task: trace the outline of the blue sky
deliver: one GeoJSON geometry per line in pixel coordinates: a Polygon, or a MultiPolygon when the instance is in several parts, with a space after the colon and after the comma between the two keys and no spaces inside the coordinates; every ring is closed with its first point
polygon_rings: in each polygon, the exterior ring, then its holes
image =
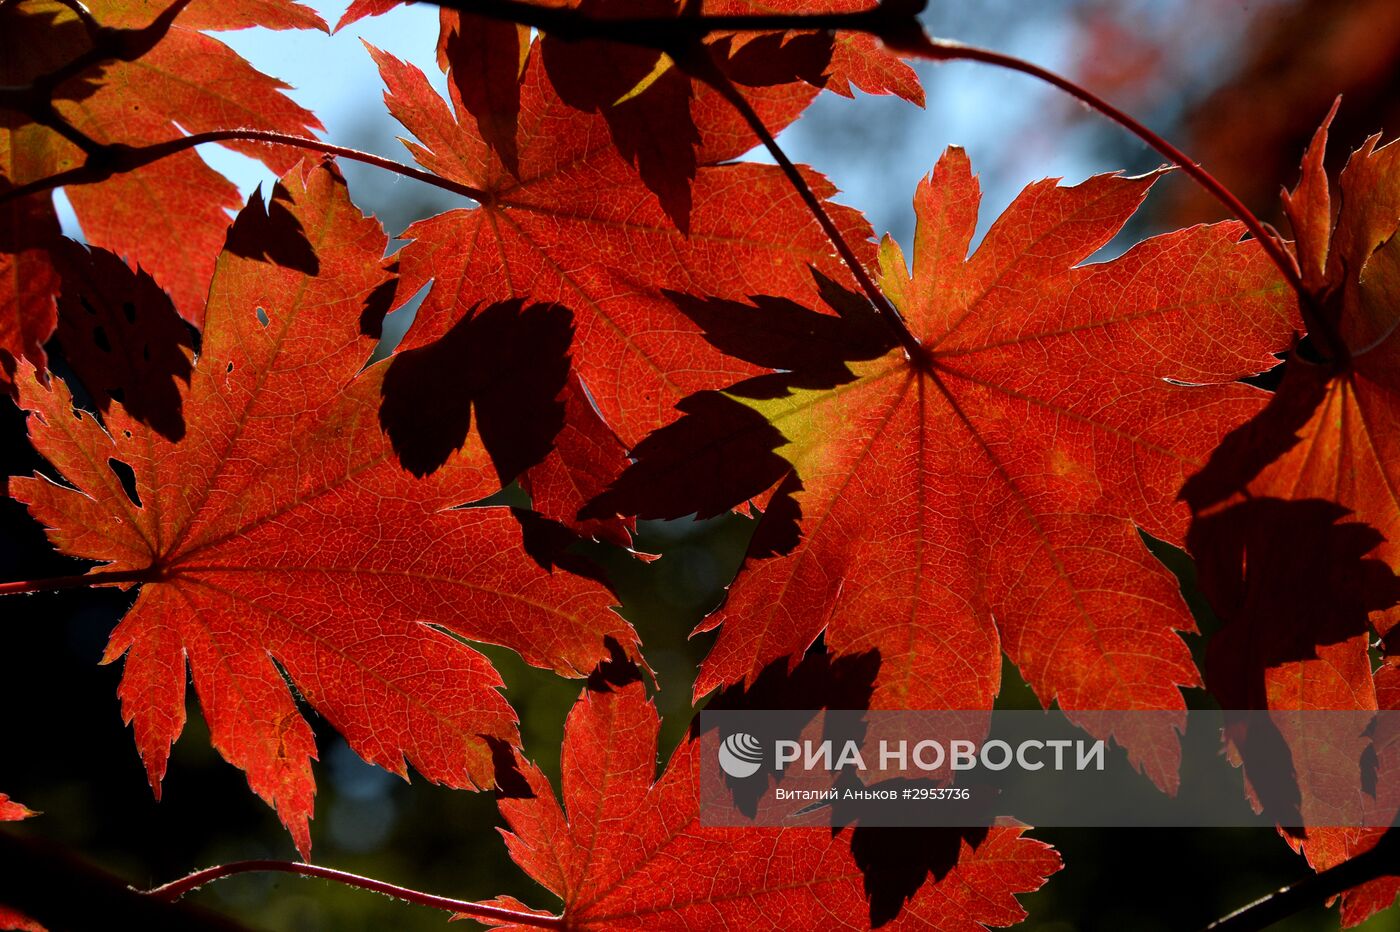
{"type": "MultiPolygon", "coordinates": [[[[968,148],[988,194],[983,227],[1026,182],[1048,175],[1074,180],[1118,166],[1097,163],[1084,139],[1089,133],[1056,134],[1058,145],[1035,150],[1033,158],[1007,158],[1008,140],[1023,139],[1036,120],[1076,116],[1057,95],[1025,77],[966,63],[921,66],[929,100],[925,111],[897,100],[859,96],[853,102],[826,93],[807,119],[783,135],[782,142],[794,158],[825,171],[845,193],[842,199],[866,211],[878,233],[890,230],[906,241],[911,232],[909,199],[918,179],[929,171],[944,146],[956,143],[968,148]]],[[[334,36],[311,32],[242,31],[219,36],[261,70],[294,86],[290,96],[319,115],[326,128],[325,138],[403,160],[408,156],[395,138],[402,130],[383,110],[380,80],[361,39],[416,63],[443,88],[434,57],[438,11],[430,5],[411,5],[356,23],[334,36]]],[[[1033,14],[986,17],[945,10],[929,24],[942,34],[987,42],[1053,67],[1064,68],[1070,47],[1062,13],[1073,4],[1066,0],[1035,5],[1033,14]],[[989,20],[999,25],[996,36],[976,35],[989,20]]],[[[200,154],[247,192],[272,177],[259,163],[209,145],[200,154]]],[[[388,187],[387,192],[363,199],[372,207],[397,194],[416,199],[434,194],[402,190],[417,183],[404,179],[371,177],[379,170],[348,167],[352,186],[388,187]]],[[[314,1],[311,5],[333,24],[346,4],[314,1]]]]}
{"type": "MultiPolygon", "coordinates": [[[[1124,168],[1122,148],[1102,145],[1102,120],[1028,77],[969,63],[920,64],[918,68],[929,98],[926,110],[892,98],[873,98],[858,93],[854,102],[828,93],[780,139],[792,158],[823,170],[844,193],[840,199],[865,211],[877,234],[888,231],[907,244],[913,232],[910,199],[915,186],[948,144],[964,145],[981,176],[985,197],[981,220],[983,230],[1026,183],[1048,175],[1074,182],[1094,173],[1124,168]]],[[[382,86],[362,39],[419,65],[442,90],[446,86],[434,60],[437,8],[421,4],[399,7],[384,16],[359,21],[338,34],[250,30],[218,36],[261,70],[293,86],[291,96],[322,118],[326,139],[403,160],[409,157],[396,138],[402,131],[382,106],[382,86]]],[[[936,4],[925,19],[933,34],[989,45],[1063,72],[1072,69],[1074,49],[1071,13],[1086,0],[1045,0],[1032,4],[1010,0],[981,0],[973,11],[963,4],[936,4]]],[[[381,216],[394,233],[411,217],[453,206],[450,196],[377,169],[350,164],[344,167],[360,206],[381,216]]],[[[207,145],[200,155],[236,182],[245,196],[272,176],[259,162],[207,145]]],[[[1143,6],[1144,16],[1168,16],[1176,2],[1121,1],[1143,6]]],[[[346,3],[315,0],[310,4],[334,24],[346,3]]],[[[1135,142],[1129,144],[1139,171],[1160,161],[1135,142]]],[[[749,157],[767,160],[760,150],[749,157]]]]}

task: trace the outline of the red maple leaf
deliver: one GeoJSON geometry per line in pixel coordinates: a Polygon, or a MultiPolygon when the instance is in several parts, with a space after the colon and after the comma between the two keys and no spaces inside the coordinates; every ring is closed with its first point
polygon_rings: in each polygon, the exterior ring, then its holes
{"type": "MultiPolygon", "coordinates": [[[[1185,709],[1178,686],[1198,684],[1198,673],[1178,632],[1194,628],[1172,575],[1146,550],[1139,531],[1180,545],[1189,517],[1176,492],[1224,434],[1262,408],[1265,394],[1231,380],[1269,367],[1295,328],[1276,269],[1235,223],[1199,227],[1148,240],[1112,262],[1077,266],[1120,230],[1154,180],[1101,175],[1069,189],[1046,180],[1024,190],[969,258],[980,192],[965,155],[954,148],[919,188],[912,278],[898,247],[887,238],[881,252],[884,289],[921,345],[925,360],[913,361],[860,298],[827,290],[836,318],[764,296],[748,304],[679,302],[718,346],[778,372],[686,401],[687,416],[637,447],[638,462],[589,512],[657,517],[708,514],[755,496],[773,495],[744,568],[724,607],[702,628],[723,627],[696,683],[696,695],[752,678],[778,657],[797,658],[823,630],[827,646],[842,655],[876,649],[882,661],[872,706],[880,708],[989,708],[999,689],[1002,652],[1011,658],[1044,703],[1055,702],[1093,730],[1089,709],[1185,709]]],[[[1179,751],[1170,724],[1158,716],[1148,731],[1114,735],[1160,786],[1174,787],[1179,751]]]]}
{"type": "Polygon", "coordinates": [[[623,517],[579,519],[578,515],[587,503],[604,492],[607,487],[628,465],[626,448],[599,415],[580,380],[573,374],[564,391],[565,413],[564,424],[555,438],[554,447],[545,460],[522,476],[522,486],[530,496],[533,509],[546,517],[570,527],[584,536],[607,541],[621,547],[630,547],[634,521],[623,517]]]}
{"type": "MultiPolygon", "coordinates": [[[[1195,512],[1190,546],[1201,567],[1203,589],[1227,625],[1209,646],[1208,684],[1226,706],[1279,709],[1377,709],[1379,690],[1370,655],[1371,627],[1388,637],[1384,648],[1394,663],[1393,627],[1400,618],[1400,579],[1393,570],[1400,557],[1400,286],[1400,144],[1378,148],[1375,136],[1354,154],[1339,179],[1341,205],[1334,217],[1323,159],[1334,106],[1305,155],[1300,183],[1283,201],[1295,234],[1298,267],[1314,308],[1310,350],[1291,353],[1281,385],[1264,412],[1228,436],[1208,464],[1182,491],[1195,512]]],[[[1306,838],[1289,838],[1320,871],[1374,847],[1383,829],[1310,827],[1306,838]]],[[[1400,885],[1385,878],[1343,895],[1344,924],[1353,926],[1392,901],[1400,885]]],[[[1388,702],[1398,700],[1392,684],[1388,702]]]]}
{"type": "MultiPolygon", "coordinates": [[[[0,903],[0,930],[13,930],[13,932],[45,932],[45,927],[14,909],[0,903]]],[[[39,814],[10,799],[7,795],[0,793],[0,822],[24,820],[39,814]]]]}
{"type": "MultiPolygon", "coordinates": [[[[1304,160],[1302,181],[1284,201],[1297,238],[1297,252],[1303,280],[1318,310],[1320,331],[1311,335],[1322,360],[1294,352],[1270,408],[1231,437],[1182,493],[1200,516],[1218,513],[1243,498],[1320,499],[1336,503],[1381,535],[1370,555],[1390,567],[1400,564],[1400,304],[1400,154],[1397,143],[1376,149],[1376,136],[1354,154],[1339,179],[1341,205],[1334,224],[1328,182],[1323,164],[1329,118],[1319,130],[1304,160]]],[[[1400,617],[1400,609],[1372,615],[1378,630],[1384,635],[1400,617]]]]}
{"type": "MultiPolygon", "coordinates": [[[[398,254],[406,295],[433,284],[403,345],[413,348],[440,339],[472,305],[518,297],[559,302],[574,310],[576,323],[575,367],[607,423],[629,444],[674,416],[673,405],[692,390],[720,386],[758,370],[707,345],[698,330],[662,295],[663,288],[736,297],[763,291],[815,303],[818,295],[808,265],[844,281],[849,280],[830,244],[778,167],[748,163],[722,164],[753,147],[753,136],[717,95],[700,91],[693,106],[703,138],[688,237],[679,232],[631,167],[613,148],[604,118],[568,107],[555,93],[535,52],[527,63],[522,86],[518,177],[505,167],[483,137],[470,113],[450,110],[419,70],[372,48],[387,86],[390,111],[418,138],[407,145],[424,168],[483,191],[484,203],[415,223],[403,235],[412,241],[398,254]]],[[[871,258],[869,227],[856,211],[828,204],[841,229],[861,254],[871,258]]],[[[778,95],[759,105],[775,129],[796,116],[806,100],[778,95]]],[[[807,174],[819,197],[829,198],[835,190],[819,176],[807,174]]]]}
{"type": "MultiPolygon", "coordinates": [[[[680,229],[688,230],[701,133],[691,106],[697,89],[685,67],[655,49],[596,38],[562,40],[546,33],[537,47],[556,92],[574,108],[602,115],[615,145],[680,229]]],[[[864,32],[713,33],[704,40],[705,55],[725,78],[750,89],[780,87],[803,107],[822,86],[851,98],[853,85],[870,94],[895,94],[922,106],[925,95],[915,72],[864,32]]],[[[519,171],[517,134],[521,105],[521,80],[531,47],[528,29],[471,13],[443,10],[437,56],[444,71],[451,73],[453,104],[474,117],[484,140],[513,174],[519,171]]],[[[671,0],[574,0],[566,5],[584,19],[602,22],[622,17],[677,17],[683,6],[671,0]]],[[[716,15],[859,11],[870,6],[862,0],[831,6],[801,0],[762,4],[738,0],[706,9],[716,15]]],[[[337,25],[338,29],[365,16],[384,14],[400,0],[355,0],[337,25]]]]}
{"type": "MultiPolygon", "coordinates": [[[[867,926],[870,912],[865,875],[852,852],[852,828],[724,828],[702,826],[699,816],[699,741],[687,740],[675,752],[660,779],[655,779],[659,718],[640,681],[585,690],[567,719],[562,760],[562,803],[539,768],[527,763],[524,771],[534,798],[501,800],[500,807],[510,826],[504,834],[511,856],[529,875],[562,900],[566,927],[579,930],[714,928],[770,929],[867,926]]],[[[956,863],[940,876],[925,881],[886,928],[969,932],[1014,924],[1026,916],[1015,895],[1037,889],[1061,866],[1056,852],[1014,828],[992,828],[976,842],[960,841],[956,863]]],[[[497,903],[521,908],[514,899],[497,903]]]]}
{"type": "Polygon", "coordinates": [[[0,930],[7,930],[7,932],[46,932],[46,927],[18,911],[0,904],[0,930]]]}
{"type": "MultiPolygon", "coordinates": [[[[69,76],[54,88],[51,101],[57,116],[96,143],[137,146],[176,139],[181,135],[236,126],[304,135],[322,124],[283,93],[288,86],[260,73],[222,43],[201,31],[259,26],[275,29],[327,28],[316,12],[288,0],[194,0],[188,4],[95,0],[87,5],[97,21],[112,30],[129,30],[125,58],[103,61],[69,76]]],[[[67,193],[87,242],[112,250],[145,269],[171,295],[183,316],[198,324],[230,210],[240,205],[236,189],[190,150],[95,184],[69,186],[67,193]]],[[[48,194],[0,205],[0,274],[7,298],[18,297],[0,330],[0,349],[43,366],[41,346],[54,327],[53,297],[56,281],[40,249],[57,235],[57,222],[48,194]]],[[[93,46],[88,31],[65,3],[22,3],[0,7],[0,84],[22,88],[78,59],[93,46]]],[[[0,126],[0,186],[23,184],[83,164],[86,155],[76,144],[54,129],[21,119],[0,126]]],[[[227,145],[284,172],[300,159],[296,151],[235,141],[227,145]]]]}
{"type": "MultiPolygon", "coordinates": [[[[42,366],[47,361],[42,345],[54,331],[56,320],[54,297],[60,285],[47,250],[59,240],[59,222],[50,201],[42,196],[31,196],[0,205],[0,304],[4,309],[0,316],[0,368],[8,369],[14,359],[26,358],[42,366]]],[[[8,372],[0,371],[0,384],[8,380],[8,372]]],[[[9,167],[0,162],[0,174],[8,174],[9,167]]]]}
{"type": "MultiPolygon", "coordinates": [[[[314,743],[285,679],[367,759],[401,775],[409,763],[431,780],[461,787],[492,786],[494,744],[518,744],[515,714],[497,691],[502,681],[486,659],[452,635],[510,646],[529,663],[577,676],[606,656],[605,636],[634,651],[636,635],[610,608],[612,596],[594,582],[539,567],[522,551],[518,524],[505,507],[461,508],[501,488],[479,424],[428,479],[417,479],[401,466],[379,424],[382,384],[400,356],[363,370],[392,295],[392,278],[382,262],[387,237],[352,205],[334,167],[294,168],[264,204],[255,198],[234,223],[213,280],[200,354],[185,399],[186,435],[175,445],[112,402],[102,422],[75,411],[63,382],[44,388],[32,370],[19,383],[34,446],[73,487],[44,478],[12,480],[12,488],[66,554],[104,563],[92,583],[141,582],[137,602],[113,634],[104,659],[126,658],[119,696],[157,793],[171,744],[183,728],[187,661],[216,749],[247,773],[252,788],[277,808],[304,855],[309,849],[314,743]],[[112,463],[126,463],[135,483],[125,488],[112,463]]],[[[492,319],[531,311],[493,310],[492,319]]]]}
{"type": "Polygon", "coordinates": [[[34,816],[38,814],[5,795],[6,794],[0,794],[0,821],[20,821],[34,816]]]}

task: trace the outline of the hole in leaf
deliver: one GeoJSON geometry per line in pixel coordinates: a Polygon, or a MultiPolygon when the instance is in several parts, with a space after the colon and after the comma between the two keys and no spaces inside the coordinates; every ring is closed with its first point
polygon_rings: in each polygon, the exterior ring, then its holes
{"type": "Polygon", "coordinates": [[[137,489],[135,471],[126,463],[115,458],[108,458],[109,467],[118,479],[124,492],[129,500],[138,508],[142,505],[137,489]]]}
{"type": "Polygon", "coordinates": [[[99,350],[105,353],[111,353],[111,345],[104,327],[97,325],[92,332],[93,341],[99,350]]]}
{"type": "Polygon", "coordinates": [[[260,307],[256,307],[256,315],[260,324],[265,327],[269,325],[269,318],[264,308],[260,307]]]}

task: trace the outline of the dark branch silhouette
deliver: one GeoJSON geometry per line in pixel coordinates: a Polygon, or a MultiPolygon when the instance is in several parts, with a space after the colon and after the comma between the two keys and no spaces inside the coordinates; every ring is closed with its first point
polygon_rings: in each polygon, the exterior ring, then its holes
{"type": "Polygon", "coordinates": [[[1208,925],[1205,932],[1258,932],[1288,917],[1328,902],[1337,895],[1362,884],[1382,877],[1400,874],[1400,835],[1392,828],[1383,835],[1375,847],[1334,867],[1310,876],[1250,904],[1208,925]]]}

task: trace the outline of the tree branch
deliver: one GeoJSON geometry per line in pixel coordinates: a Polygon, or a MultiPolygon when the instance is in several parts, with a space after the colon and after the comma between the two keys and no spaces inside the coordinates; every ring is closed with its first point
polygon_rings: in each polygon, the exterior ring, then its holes
{"type": "Polygon", "coordinates": [[[1184,171],[1246,226],[1299,297],[1310,329],[1324,334],[1328,325],[1303,285],[1295,260],[1258,218],[1238,197],[1183,151],[1116,106],[1065,77],[1014,56],[953,41],[930,39],[916,17],[924,8],[925,0],[885,0],[872,9],[850,13],[699,15],[671,17],[594,18],[567,7],[544,7],[520,0],[428,0],[439,6],[535,27],[565,40],[602,39],[673,52],[717,32],[842,30],[870,33],[901,53],[936,61],[968,60],[1016,71],[1046,82],[1123,127],[1184,171]]]}
{"type": "Polygon", "coordinates": [[[876,7],[858,12],[721,14],[627,17],[594,17],[567,6],[546,6],[521,0],[427,0],[436,6],[533,27],[565,40],[599,39],[667,51],[717,32],[763,31],[808,31],[839,30],[868,32],[894,44],[902,46],[911,24],[918,30],[917,14],[923,10],[927,0],[884,0],[876,7]]]}
{"type": "Polygon", "coordinates": [[[130,171],[204,144],[232,141],[251,141],[292,147],[324,153],[375,166],[477,201],[488,196],[481,190],[387,158],[314,139],[266,131],[241,129],[211,131],[144,146],[109,145],[90,155],[84,164],[53,175],[0,191],[0,203],[69,185],[100,182],[116,174],[130,171]]]}
{"type": "Polygon", "coordinates": [[[173,902],[193,890],[215,880],[250,872],[280,872],[318,878],[376,892],[414,904],[442,910],[465,916],[500,921],[546,929],[564,929],[566,924],[561,916],[538,915],[486,904],[443,897],[330,868],[301,862],[272,860],[249,860],[210,867],[159,887],[145,891],[144,895],[155,900],[173,902]]]}
{"type": "MultiPolygon", "coordinates": [[[[1171,161],[1245,224],[1298,295],[1309,330],[1322,335],[1330,347],[1339,342],[1329,338],[1330,327],[1303,284],[1294,258],[1238,197],[1183,151],[1117,107],[1070,80],[1037,65],[1006,54],[951,41],[929,39],[917,19],[927,0],[885,0],[869,10],[837,13],[686,15],[675,17],[594,18],[569,7],[543,6],[521,0],[428,0],[436,5],[537,28],[566,40],[601,39],[671,52],[688,47],[715,32],[844,30],[870,33],[900,52],[937,61],[970,60],[1018,71],[1050,84],[1122,126],[1171,161]]],[[[0,201],[69,184],[91,183],[155,160],[149,157],[132,165],[131,158],[158,150],[167,144],[137,148],[110,146],[106,152],[89,153],[99,165],[86,175],[85,166],[0,193],[0,201]],[[102,164],[116,161],[121,167],[111,168],[102,164]]],[[[119,58],[140,54],[158,39],[189,0],[181,0],[145,29],[132,31],[105,30],[138,35],[138,43],[127,39],[119,58]]],[[[337,153],[462,193],[469,189],[435,175],[343,148],[337,153]]],[[[98,43],[90,53],[43,80],[48,87],[97,63],[90,59],[103,43],[98,43]]],[[[293,137],[262,140],[290,144],[293,137]]]]}
{"type": "Polygon", "coordinates": [[[1286,918],[1311,907],[1324,905],[1338,894],[1377,878],[1400,874],[1400,834],[1393,828],[1385,833],[1375,847],[1331,868],[1312,875],[1246,906],[1208,925],[1205,932],[1258,932],[1286,918]]]}
{"type": "Polygon", "coordinates": [[[76,859],[57,847],[11,831],[0,831],[0,903],[18,910],[52,930],[127,929],[158,932],[238,932],[244,927],[199,907],[156,900],[131,889],[124,880],[76,859]]]}

